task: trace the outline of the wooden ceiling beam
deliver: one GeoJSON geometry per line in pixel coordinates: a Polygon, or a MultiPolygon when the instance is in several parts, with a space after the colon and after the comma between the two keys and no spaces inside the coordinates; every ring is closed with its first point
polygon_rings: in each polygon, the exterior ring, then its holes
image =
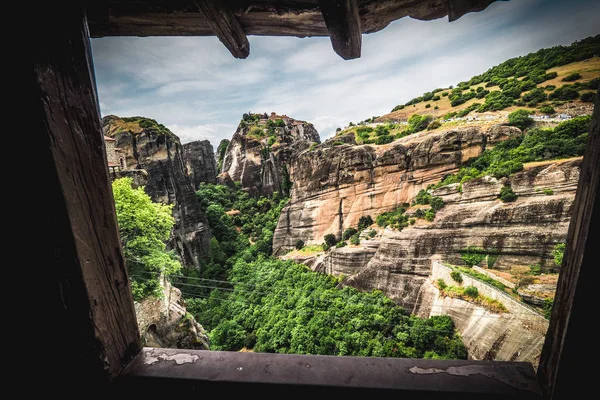
{"type": "Polygon", "coordinates": [[[319,0],[318,2],[327,27],[334,51],[345,60],[359,58],[361,54],[362,35],[361,24],[358,8],[357,0],[319,0]]]}
{"type": "Polygon", "coordinates": [[[245,32],[243,28],[235,15],[225,2],[217,0],[196,0],[195,3],[199,10],[206,17],[207,23],[214,33],[230,52],[235,57],[239,59],[244,59],[248,57],[250,50],[250,46],[245,32]]]}

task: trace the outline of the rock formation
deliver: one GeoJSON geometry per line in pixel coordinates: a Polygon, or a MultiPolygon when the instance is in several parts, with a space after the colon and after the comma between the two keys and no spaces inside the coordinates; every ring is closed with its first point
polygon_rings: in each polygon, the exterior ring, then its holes
{"type": "MultiPolygon", "coordinates": [[[[452,317],[465,342],[471,358],[530,361],[537,364],[548,323],[541,314],[493,287],[479,289],[493,298],[502,297],[512,305],[507,313],[492,313],[481,306],[465,300],[443,296],[434,284],[440,272],[433,271],[434,259],[462,265],[461,253],[468,247],[475,246],[494,256],[489,258],[494,269],[507,270],[514,266],[539,265],[543,272],[556,269],[551,250],[565,239],[578,180],[581,158],[526,164],[523,171],[499,180],[489,176],[432,190],[432,195],[441,197],[446,204],[430,223],[422,219],[401,231],[379,228],[377,236],[368,240],[363,234],[360,245],[337,248],[308,257],[288,255],[314,270],[346,277],[342,283],[366,291],[378,289],[411,312],[423,316],[447,314],[452,317]],[[518,197],[515,202],[505,203],[498,199],[501,188],[509,184],[518,197]]],[[[298,238],[309,244],[322,243],[324,235],[332,233],[339,239],[346,228],[356,227],[360,216],[367,215],[373,217],[411,202],[419,191],[457,171],[461,164],[498,142],[521,133],[517,128],[495,125],[486,131],[478,127],[435,133],[428,132],[410,136],[383,146],[356,145],[353,135],[339,136],[301,154],[292,162],[290,170],[293,186],[290,202],[282,212],[274,238],[274,250],[280,254],[287,252],[298,238]]],[[[414,206],[405,211],[408,215],[425,206],[414,206]]]]}
{"type": "Polygon", "coordinates": [[[212,145],[207,139],[202,141],[196,141],[187,143],[183,145],[183,153],[186,172],[195,190],[201,182],[216,183],[217,168],[212,145]]]}
{"type": "Polygon", "coordinates": [[[232,180],[241,182],[241,187],[254,195],[270,195],[276,191],[287,196],[291,185],[289,174],[289,165],[298,153],[308,148],[314,143],[320,143],[319,135],[312,124],[273,113],[269,116],[256,114],[245,114],[245,119],[241,122],[228,145],[224,154],[222,166],[220,172],[227,173],[232,180]]]}
{"type": "Polygon", "coordinates": [[[356,225],[362,215],[375,216],[412,200],[421,189],[439,181],[446,175],[456,172],[461,163],[480,154],[487,146],[520,133],[518,128],[497,125],[484,132],[479,126],[438,133],[425,132],[409,136],[384,146],[353,145],[353,135],[338,137],[311,150],[303,152],[293,159],[290,168],[290,176],[293,183],[290,202],[283,210],[274,236],[273,247],[276,254],[281,254],[291,249],[296,240],[300,239],[309,244],[322,243],[324,235],[331,233],[340,238],[344,229],[356,225]]]}
{"type": "Polygon", "coordinates": [[[565,238],[569,223],[571,206],[575,195],[581,159],[576,159],[534,164],[510,178],[510,183],[518,198],[513,203],[503,203],[498,198],[502,184],[494,178],[487,177],[465,182],[460,193],[456,184],[436,190],[434,194],[441,196],[447,205],[438,212],[433,222],[411,226],[400,231],[386,229],[377,252],[366,267],[348,279],[346,284],[365,290],[380,289],[398,303],[415,312],[421,307],[419,293],[421,287],[431,274],[431,261],[437,256],[453,264],[464,264],[460,252],[470,246],[476,246],[497,255],[493,269],[507,269],[515,265],[540,265],[543,271],[555,268],[551,252],[555,245],[565,238]],[[543,189],[552,189],[553,195],[544,194],[543,189]]]}
{"type": "Polygon", "coordinates": [[[160,298],[152,296],[134,304],[141,337],[144,346],[166,348],[175,348],[209,350],[209,340],[202,326],[187,312],[182,300],[180,290],[172,286],[167,279],[161,278],[161,284],[164,296],[160,298]]]}
{"type": "Polygon", "coordinates": [[[103,120],[103,127],[105,135],[114,138],[117,146],[126,154],[127,169],[142,169],[147,171],[147,183],[145,187],[146,193],[156,202],[174,205],[175,226],[168,246],[177,250],[183,264],[187,267],[199,267],[201,258],[207,257],[211,235],[206,217],[201,211],[196,197],[194,188],[186,172],[186,166],[183,153],[183,148],[178,137],[169,130],[155,121],[141,117],[121,118],[114,116],[105,116],[103,120]]]}

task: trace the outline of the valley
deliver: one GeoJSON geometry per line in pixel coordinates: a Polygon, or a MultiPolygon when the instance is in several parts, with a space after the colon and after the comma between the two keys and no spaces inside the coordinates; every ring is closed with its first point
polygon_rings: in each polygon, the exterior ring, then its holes
{"type": "Polygon", "coordinates": [[[312,123],[275,113],[244,113],[231,139],[214,148],[209,141],[182,143],[175,133],[150,118],[104,116],[103,125],[105,136],[114,140],[127,167],[112,170],[113,184],[125,193],[117,199],[117,214],[130,275],[137,289],[136,307],[144,341],[164,346],[281,353],[527,361],[537,365],[551,309],[595,97],[600,79],[600,36],[595,36],[566,47],[558,46],[508,61],[454,87],[439,88],[395,107],[391,113],[342,126],[332,137],[323,141],[312,123]],[[152,254],[134,221],[144,222],[146,217],[127,217],[129,199],[171,206],[173,216],[153,238],[152,254]]]}

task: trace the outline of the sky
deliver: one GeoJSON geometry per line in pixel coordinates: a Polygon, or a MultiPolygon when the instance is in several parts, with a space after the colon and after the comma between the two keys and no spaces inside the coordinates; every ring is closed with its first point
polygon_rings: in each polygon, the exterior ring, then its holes
{"type": "Polygon", "coordinates": [[[421,21],[405,18],[393,22],[380,32],[363,35],[361,59],[345,61],[333,51],[329,38],[310,38],[249,36],[250,54],[246,60],[235,59],[216,37],[116,37],[92,39],[93,56],[102,115],[141,116],[155,119],[169,128],[184,142],[209,139],[215,149],[221,139],[231,139],[244,112],[274,112],[313,123],[323,140],[333,135],[336,128],[371,117],[389,113],[393,107],[438,87],[447,87],[469,79],[510,58],[523,55],[542,48],[563,45],[600,33],[600,0],[513,0],[492,3],[484,12],[468,14],[449,24],[447,17],[432,21],[421,21]]]}

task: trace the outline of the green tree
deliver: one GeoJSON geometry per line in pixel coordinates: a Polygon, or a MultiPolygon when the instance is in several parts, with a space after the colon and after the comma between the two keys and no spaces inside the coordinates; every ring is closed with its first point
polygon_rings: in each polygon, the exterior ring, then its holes
{"type": "Polygon", "coordinates": [[[539,111],[545,114],[551,115],[556,113],[555,109],[552,106],[548,105],[544,105],[540,107],[539,106],[539,111]]]}
{"type": "Polygon", "coordinates": [[[441,197],[436,196],[432,196],[434,197],[431,197],[429,203],[431,206],[433,210],[437,211],[444,207],[446,205],[445,204],[441,197]]]}
{"type": "Polygon", "coordinates": [[[358,226],[358,230],[361,231],[367,228],[373,224],[374,222],[370,215],[366,215],[368,216],[361,216],[359,219],[358,226]]]}
{"type": "Polygon", "coordinates": [[[522,130],[524,130],[529,127],[533,125],[534,121],[529,115],[529,111],[521,109],[510,113],[508,117],[510,125],[515,126],[522,130]]]}
{"type": "Polygon", "coordinates": [[[479,264],[486,258],[484,250],[478,247],[474,246],[470,246],[465,249],[461,251],[461,258],[469,268],[473,266],[479,264]]]}
{"type": "Polygon", "coordinates": [[[502,202],[512,202],[516,200],[517,198],[516,194],[514,192],[510,186],[503,186],[501,189],[499,197],[502,202]]]}
{"type": "Polygon", "coordinates": [[[451,277],[454,281],[458,283],[462,283],[463,281],[463,279],[461,273],[457,271],[452,271],[451,273],[451,277]]]}
{"type": "Polygon", "coordinates": [[[475,298],[479,296],[478,289],[474,286],[466,286],[464,290],[464,294],[470,297],[475,298]]]}
{"type": "Polygon", "coordinates": [[[568,75],[561,80],[564,82],[570,82],[575,81],[581,79],[581,75],[579,73],[575,72],[568,75]]]}
{"type": "Polygon", "coordinates": [[[335,235],[331,234],[326,234],[324,237],[324,242],[330,247],[335,246],[337,242],[335,235]]]}
{"type": "Polygon", "coordinates": [[[162,292],[159,279],[161,274],[169,275],[180,271],[181,265],[174,253],[166,250],[166,242],[169,238],[174,222],[172,215],[172,205],[166,205],[152,202],[151,198],[140,188],[132,189],[132,178],[122,178],[114,181],[112,185],[120,234],[125,260],[131,279],[131,286],[135,300],[140,300],[149,295],[160,296],[162,292]]]}

